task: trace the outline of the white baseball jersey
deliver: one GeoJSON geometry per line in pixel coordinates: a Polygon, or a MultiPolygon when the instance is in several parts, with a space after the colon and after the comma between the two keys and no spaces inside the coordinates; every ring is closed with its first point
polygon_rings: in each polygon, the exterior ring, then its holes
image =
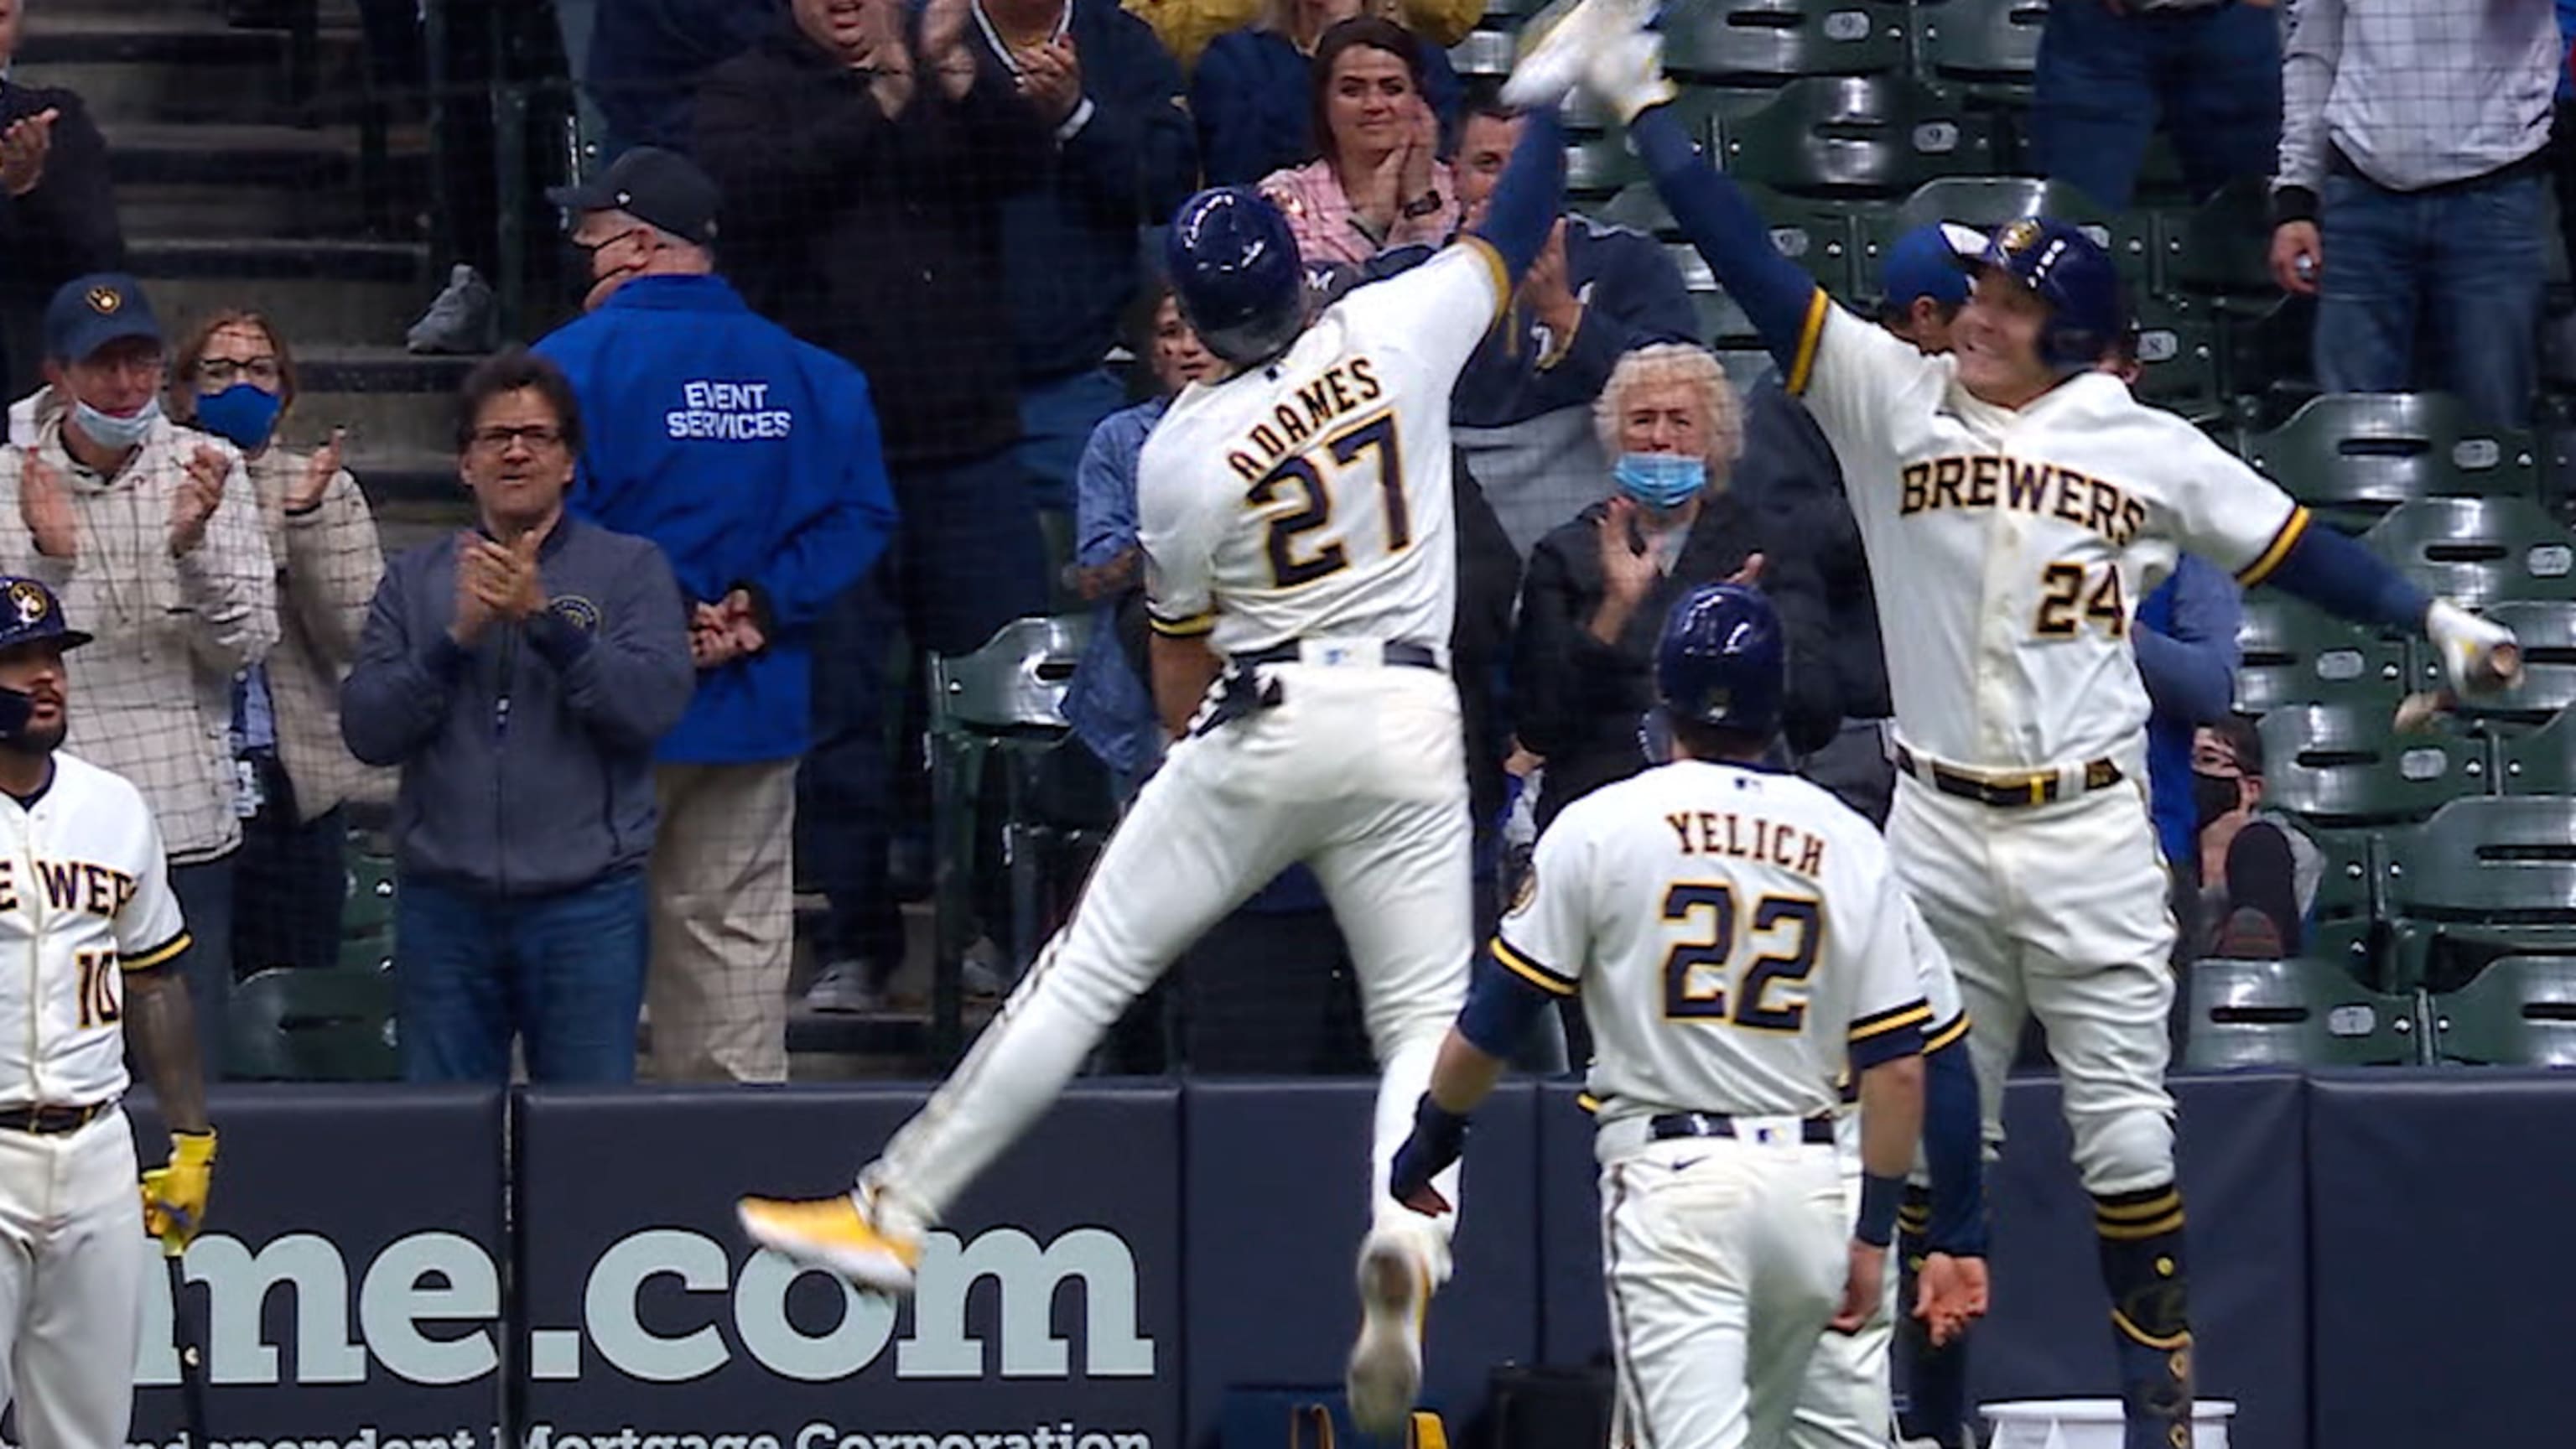
{"type": "Polygon", "coordinates": [[[122,1028],[122,972],[162,966],[190,944],[170,885],[160,832],[138,789],[123,777],[57,750],[52,782],[30,806],[0,795],[0,959],[26,963],[0,972],[0,1105],[86,1106],[123,1093],[128,1084],[122,1028]]]}
{"type": "Polygon", "coordinates": [[[1974,768],[2007,772],[2112,759],[2137,773],[2149,706],[2128,634],[2136,604],[2171,572],[2180,549],[2229,568],[2249,587],[2271,573],[2307,525],[2308,515],[2289,496],[2180,417],[2136,402],[2118,378],[2093,372],[2073,377],[2017,411],[1984,404],[1956,384],[1954,358],[1925,354],[1817,293],[1789,378],[1834,446],[1871,563],[1899,732],[1911,749],[1974,768]]]}
{"type": "Polygon", "coordinates": [[[1579,992],[1597,1047],[1588,1085],[1603,1121],[1680,1111],[1809,1116],[1832,1112],[1847,1061],[1862,1068],[1919,1050],[1931,1016],[1907,931],[1910,912],[1876,829],[1826,791],[1794,775],[1684,760],[1603,788],[1569,806],[1540,838],[1530,881],[1500,924],[1493,950],[1502,965],[1557,995],[1579,992]]]}
{"type": "Polygon", "coordinates": [[[1233,654],[1303,638],[1352,637],[1446,645],[1454,623],[1456,583],[1449,405],[1458,375],[1510,293],[1502,264],[1490,245],[1471,234],[1411,271],[1354,290],[1323,313],[1280,359],[1221,381],[1187,387],[1157,423],[1138,462],[1139,526],[1154,627],[1171,636],[1207,635],[1217,652],[1233,654]]]}

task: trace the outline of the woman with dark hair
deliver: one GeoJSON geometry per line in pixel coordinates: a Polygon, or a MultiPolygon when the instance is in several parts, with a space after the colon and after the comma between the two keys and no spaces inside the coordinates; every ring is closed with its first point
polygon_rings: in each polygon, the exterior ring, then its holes
{"type": "Polygon", "coordinates": [[[293,355],[271,322],[256,312],[224,310],[208,316],[183,340],[175,359],[168,411],[176,421],[225,438],[241,450],[276,568],[280,641],[236,682],[233,732],[248,794],[235,882],[234,973],[245,976],[270,966],[327,967],[338,963],[345,875],[345,802],[390,803],[392,776],[357,762],[341,739],[339,690],[352,665],[383,563],[375,521],[357,482],[340,464],[340,434],[312,451],[288,449],[278,431],[297,398],[293,355]]]}
{"type": "Polygon", "coordinates": [[[1207,46],[1192,75],[1190,106],[1197,125],[1203,166],[1209,185],[1250,184],[1274,171],[1295,166],[1316,157],[1318,130],[1313,120],[1311,62],[1323,35],[1338,23],[1364,14],[1404,23],[1417,45],[1422,63],[1421,92],[1443,125],[1444,154],[1455,134],[1462,88],[1437,35],[1425,30],[1424,3],[1399,6],[1390,0],[1266,0],[1251,25],[1218,36],[1207,46]]]}
{"type": "Polygon", "coordinates": [[[1325,32],[1315,51],[1309,102],[1312,128],[1321,145],[1321,156],[1306,165],[1269,174],[1259,188],[1285,211],[1305,264],[1311,269],[1363,263],[1380,252],[1404,246],[1442,244],[1459,225],[1460,210],[1449,168],[1437,159],[1438,125],[1423,96],[1425,73],[1422,48],[1394,22],[1364,16],[1337,23],[1325,32]]]}

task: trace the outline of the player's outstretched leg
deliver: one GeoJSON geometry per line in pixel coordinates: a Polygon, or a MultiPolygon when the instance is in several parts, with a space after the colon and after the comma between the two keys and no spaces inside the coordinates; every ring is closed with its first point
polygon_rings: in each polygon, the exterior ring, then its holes
{"type": "Polygon", "coordinates": [[[1223,785],[1237,751],[1220,735],[1179,746],[1113,836],[1073,912],[949,1079],[860,1174],[854,1191],[816,1200],[741,1199],[737,1219],[752,1242],[882,1293],[909,1292],[918,1266],[922,1235],[1014,1140],[1050,1106],[1111,1025],[1212,922],[1294,858],[1311,827],[1272,805],[1253,819],[1254,803],[1223,785]]]}
{"type": "Polygon", "coordinates": [[[2169,1184],[2140,1191],[2094,1196],[2102,1275],[2109,1293],[2127,1428],[2124,1449],[2189,1449],[2192,1442],[2192,1342],[2187,1309],[2182,1198],[2176,1185],[2169,1184]]]}

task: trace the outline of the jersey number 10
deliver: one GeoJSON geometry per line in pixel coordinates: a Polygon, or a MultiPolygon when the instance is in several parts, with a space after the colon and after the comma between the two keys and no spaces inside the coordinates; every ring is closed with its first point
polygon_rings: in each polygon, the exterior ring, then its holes
{"type": "Polygon", "coordinates": [[[1731,995],[1725,982],[1734,965],[1738,918],[1735,891],[1724,883],[1677,883],[1669,887],[1661,910],[1666,922],[1689,922],[1705,910],[1709,923],[1706,936],[1678,941],[1669,948],[1663,968],[1665,1019],[1675,1021],[1718,1021],[1760,1031],[1795,1033],[1802,1027],[1808,1006],[1800,989],[1813,971],[1821,945],[1822,924],[1816,899],[1767,893],[1753,905],[1749,934],[1781,933],[1788,937],[1780,947],[1751,959],[1731,995]],[[1772,1001],[1773,987],[1787,988],[1790,1000],[1772,1001]]]}
{"type": "Polygon", "coordinates": [[[1305,453],[1286,458],[1250,488],[1245,500],[1257,509],[1278,503],[1287,489],[1297,490],[1298,506],[1269,520],[1265,549],[1276,589],[1293,589],[1336,574],[1350,565],[1344,540],[1331,539],[1301,556],[1301,538],[1325,528],[1332,522],[1333,494],[1325,469],[1336,476],[1373,452],[1383,501],[1388,553],[1401,552],[1410,542],[1409,516],[1405,499],[1395,414],[1387,411],[1344,430],[1305,453]],[[1319,467],[1319,456],[1330,461],[1319,467]]]}

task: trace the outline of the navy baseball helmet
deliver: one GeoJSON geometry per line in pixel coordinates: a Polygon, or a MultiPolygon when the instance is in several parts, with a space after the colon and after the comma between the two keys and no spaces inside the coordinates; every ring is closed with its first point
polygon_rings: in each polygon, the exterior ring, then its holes
{"type": "Polygon", "coordinates": [[[1677,602],[1668,616],[1657,646],[1654,679],[1660,707],[1670,716],[1767,738],[1777,730],[1785,688],[1786,644],[1780,620],[1770,601],[1758,589],[1732,583],[1698,587],[1677,602]]]}
{"type": "Polygon", "coordinates": [[[91,643],[92,635],[69,627],[57,598],[45,584],[33,578],[0,576],[0,651],[39,640],[56,640],[64,650],[91,643]]]}
{"type": "Polygon", "coordinates": [[[2125,331],[2128,320],[2119,277],[2109,255],[2078,226],[2057,218],[2023,217],[1995,229],[1983,252],[1968,262],[1972,270],[1998,270],[2033,290],[2048,306],[2050,315],[2038,343],[2041,362],[2060,372],[2074,372],[2093,368],[2125,331]]]}
{"type": "Polygon", "coordinates": [[[1294,236],[1277,206],[1252,188],[1237,186],[1205,189],[1182,204],[1165,239],[1166,269],[1179,309],[1210,353],[1243,367],[1262,362],[1285,350],[1303,328],[1305,317],[1305,281],[1294,236]]]}

